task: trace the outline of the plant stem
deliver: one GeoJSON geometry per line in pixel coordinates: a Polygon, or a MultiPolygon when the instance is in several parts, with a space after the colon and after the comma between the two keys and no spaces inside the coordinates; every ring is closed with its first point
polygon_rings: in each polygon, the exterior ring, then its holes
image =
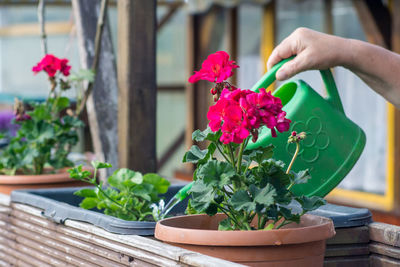
{"type": "Polygon", "coordinates": [[[243,153],[245,145],[245,142],[242,142],[240,146],[238,157],[237,166],[237,173],[240,174],[241,172],[241,166],[243,153]]]}
{"type": "Polygon", "coordinates": [[[108,199],[117,205],[124,210],[126,209],[120,204],[108,196],[108,194],[102,189],[100,185],[98,185],[96,186],[103,195],[108,199]]]}
{"type": "Polygon", "coordinates": [[[285,220],[277,226],[276,229],[279,229],[284,226],[293,222],[285,220]]]}
{"type": "Polygon", "coordinates": [[[229,161],[229,160],[225,154],[221,149],[218,143],[219,142],[215,142],[217,148],[220,153],[225,159],[228,163],[229,161]]]}
{"type": "Polygon", "coordinates": [[[230,145],[232,144],[228,144],[227,146],[230,154],[231,162],[233,166],[234,168],[236,164],[234,155],[232,146],[230,145]]]}
{"type": "Polygon", "coordinates": [[[291,161],[286,172],[286,174],[289,174],[289,170],[290,171],[295,160],[298,154],[299,150],[299,144],[300,143],[296,142],[296,149],[291,161]]]}

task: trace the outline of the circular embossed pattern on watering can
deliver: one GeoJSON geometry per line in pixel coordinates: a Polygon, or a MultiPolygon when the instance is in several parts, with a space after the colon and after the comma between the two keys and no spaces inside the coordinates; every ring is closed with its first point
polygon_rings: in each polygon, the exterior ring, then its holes
{"type": "MultiPolygon", "coordinates": [[[[298,121],[292,124],[291,131],[295,131],[298,133],[302,132],[306,132],[306,138],[302,141],[300,145],[299,158],[308,163],[315,162],[319,157],[321,150],[327,149],[330,143],[330,139],[327,133],[323,130],[323,126],[320,118],[315,116],[311,116],[307,121],[298,121]]],[[[286,145],[286,148],[288,153],[293,156],[296,148],[296,145],[292,143],[286,145]]]]}

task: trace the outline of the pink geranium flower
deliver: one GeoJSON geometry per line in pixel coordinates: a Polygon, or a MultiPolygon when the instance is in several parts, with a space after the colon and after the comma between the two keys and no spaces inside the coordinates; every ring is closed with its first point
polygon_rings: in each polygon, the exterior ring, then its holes
{"type": "Polygon", "coordinates": [[[206,80],[211,82],[220,83],[226,80],[233,75],[233,69],[239,67],[233,60],[229,60],[229,56],[226,52],[222,51],[217,52],[209,55],[207,59],[203,63],[201,69],[194,74],[189,78],[189,82],[193,83],[202,80],[206,80]]]}
{"type": "Polygon", "coordinates": [[[43,58],[37,65],[32,68],[32,71],[36,74],[41,71],[45,71],[48,75],[49,77],[53,77],[56,75],[57,71],[60,71],[64,76],[68,76],[70,74],[69,72],[71,68],[72,67],[68,65],[68,59],[60,59],[51,54],[46,54],[43,58]]]}

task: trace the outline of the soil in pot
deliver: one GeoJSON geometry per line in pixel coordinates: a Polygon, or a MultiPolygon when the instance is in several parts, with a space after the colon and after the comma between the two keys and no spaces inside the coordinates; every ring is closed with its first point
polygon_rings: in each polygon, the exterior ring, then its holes
{"type": "Polygon", "coordinates": [[[300,224],[290,224],[278,230],[258,231],[218,231],[218,223],[226,217],[222,213],[212,217],[201,214],[199,215],[193,215],[168,218],[157,223],[155,234],[156,238],[173,245],[208,255],[250,266],[308,267],[313,266],[323,266],[326,239],[330,238],[335,235],[334,225],[330,219],[313,215],[304,215],[301,220],[300,224]]]}
{"type": "Polygon", "coordinates": [[[13,175],[0,175],[0,193],[7,194],[9,195],[13,190],[22,189],[52,188],[55,187],[71,187],[86,186],[89,184],[79,181],[75,180],[69,177],[69,173],[67,171],[68,168],[58,170],[56,173],[51,173],[36,175],[25,175],[21,174],[13,175]]]}

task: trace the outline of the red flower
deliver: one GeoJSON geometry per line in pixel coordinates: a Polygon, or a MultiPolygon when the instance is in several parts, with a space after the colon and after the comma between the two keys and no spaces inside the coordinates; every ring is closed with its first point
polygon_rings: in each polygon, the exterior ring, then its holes
{"type": "Polygon", "coordinates": [[[259,127],[265,125],[270,129],[273,137],[277,137],[276,130],[280,132],[289,130],[290,120],[285,118],[286,112],[282,111],[282,105],[280,99],[272,95],[264,89],[260,89],[260,93],[256,93],[249,90],[237,90],[231,91],[225,88],[221,93],[221,97],[214,105],[210,107],[207,117],[210,120],[209,125],[212,131],[222,130],[222,134],[220,141],[226,144],[233,142],[239,144],[251,134],[253,135],[253,141],[257,140],[259,127]]]}
{"type": "Polygon", "coordinates": [[[209,55],[207,59],[202,63],[202,68],[189,78],[188,82],[192,83],[196,82],[200,80],[206,80],[211,82],[220,83],[226,80],[233,75],[233,69],[239,67],[233,60],[229,60],[229,56],[226,52],[222,51],[217,52],[209,55]]]}
{"type": "Polygon", "coordinates": [[[64,76],[68,76],[70,74],[69,72],[71,68],[72,67],[68,65],[68,59],[60,59],[50,54],[46,54],[43,58],[37,65],[32,68],[32,71],[36,73],[35,74],[43,70],[44,71],[50,76],[48,77],[53,77],[56,75],[57,71],[60,71],[64,76]]]}

